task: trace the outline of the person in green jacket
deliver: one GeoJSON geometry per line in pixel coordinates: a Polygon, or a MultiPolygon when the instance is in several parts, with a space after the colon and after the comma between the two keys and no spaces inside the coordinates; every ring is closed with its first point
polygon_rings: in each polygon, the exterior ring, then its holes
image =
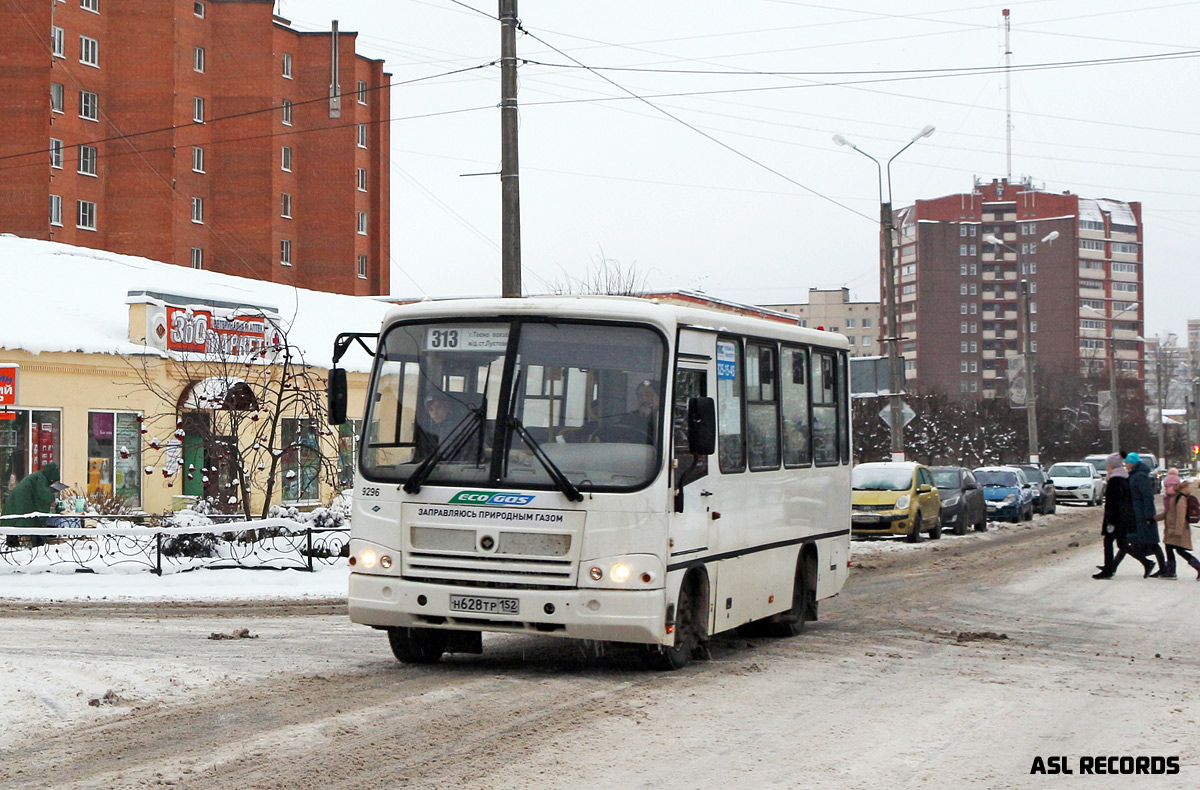
{"type": "MultiPolygon", "coordinates": [[[[54,513],[58,492],[68,487],[59,481],[59,469],[57,463],[49,463],[40,470],[27,475],[9,493],[4,503],[2,515],[11,516],[33,513],[54,513]]],[[[48,518],[41,516],[37,517],[9,519],[0,520],[0,532],[9,527],[46,527],[48,518]]],[[[19,535],[6,535],[6,544],[10,547],[19,546],[19,535]]],[[[45,539],[36,535],[33,539],[33,546],[41,546],[45,539]]]]}

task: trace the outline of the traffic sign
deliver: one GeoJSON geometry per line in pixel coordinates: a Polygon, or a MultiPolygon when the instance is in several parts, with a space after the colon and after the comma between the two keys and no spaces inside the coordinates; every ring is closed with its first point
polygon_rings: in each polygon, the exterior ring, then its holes
{"type": "MultiPolygon", "coordinates": [[[[901,410],[902,426],[906,426],[916,417],[915,413],[907,403],[901,401],[901,410]]],[[[882,421],[891,428],[891,408],[890,404],[882,409],[879,414],[882,421]]]]}

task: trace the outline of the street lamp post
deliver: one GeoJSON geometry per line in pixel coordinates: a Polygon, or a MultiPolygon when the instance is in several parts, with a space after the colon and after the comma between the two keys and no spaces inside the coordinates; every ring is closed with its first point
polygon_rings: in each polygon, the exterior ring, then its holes
{"type": "MultiPolygon", "coordinates": [[[[1026,405],[1029,457],[1029,462],[1036,465],[1040,464],[1038,431],[1036,411],[1037,392],[1032,343],[1029,280],[1023,276],[1021,280],[1023,321],[1023,351],[1026,379],[1026,405]]],[[[983,236],[984,241],[1012,250],[1017,255],[1018,269],[1024,274],[1022,255],[1019,249],[1006,244],[993,234],[983,236]]],[[[1059,231],[1053,231],[1040,240],[1042,244],[1051,242],[1059,237],[1059,231]]]]}
{"type": "Polygon", "coordinates": [[[1157,431],[1157,457],[1160,461],[1164,461],[1164,432],[1163,413],[1165,405],[1165,396],[1169,394],[1170,381],[1175,337],[1174,333],[1169,333],[1165,341],[1161,340],[1157,343],[1155,363],[1155,372],[1158,420],[1157,431]],[[1166,393],[1164,395],[1163,376],[1165,372],[1167,379],[1166,393]]]}
{"type": "Polygon", "coordinates": [[[900,338],[896,301],[893,241],[894,227],[892,209],[892,194],[890,168],[891,162],[918,140],[931,135],[935,130],[934,126],[928,125],[915,135],[887,161],[886,166],[840,134],[833,137],[834,144],[848,147],[873,161],[877,166],[880,200],[880,224],[884,247],[885,271],[887,336],[882,339],[888,342],[889,369],[889,420],[891,457],[893,461],[904,461],[903,425],[901,391],[904,385],[904,375],[899,348],[900,338]],[[886,171],[887,201],[884,200],[884,175],[886,171]]]}

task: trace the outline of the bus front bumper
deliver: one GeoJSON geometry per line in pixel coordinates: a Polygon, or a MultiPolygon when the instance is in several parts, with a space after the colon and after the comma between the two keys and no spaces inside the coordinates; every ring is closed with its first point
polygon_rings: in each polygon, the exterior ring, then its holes
{"type": "Polygon", "coordinates": [[[674,635],[665,633],[665,590],[557,589],[496,589],[405,581],[396,577],[351,572],[349,578],[348,613],[352,622],[377,627],[417,627],[496,632],[526,632],[582,639],[653,644],[673,644],[674,635]],[[512,614],[500,611],[461,611],[464,603],[511,609],[514,600],[518,611],[512,614]],[[451,609],[452,596],[459,608],[451,609]]]}

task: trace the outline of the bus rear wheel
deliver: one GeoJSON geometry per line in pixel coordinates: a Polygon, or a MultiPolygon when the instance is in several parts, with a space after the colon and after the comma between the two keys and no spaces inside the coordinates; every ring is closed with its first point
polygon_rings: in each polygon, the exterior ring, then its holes
{"type": "Polygon", "coordinates": [[[387,629],[390,646],[395,657],[402,663],[419,664],[432,664],[438,662],[446,649],[449,637],[449,632],[437,629],[392,627],[387,629]]]}
{"type": "Polygon", "coordinates": [[[657,671],[674,671],[684,668],[701,648],[706,638],[705,612],[706,608],[705,601],[701,596],[697,576],[688,576],[681,587],[676,609],[675,640],[673,646],[655,645],[647,645],[642,648],[642,658],[646,666],[657,671]]]}
{"type": "Polygon", "coordinates": [[[782,637],[800,636],[804,631],[806,621],[816,620],[815,614],[816,606],[815,591],[810,585],[809,572],[805,558],[802,555],[798,562],[793,588],[792,607],[788,610],[768,619],[764,624],[767,630],[768,635],[782,637]]]}

